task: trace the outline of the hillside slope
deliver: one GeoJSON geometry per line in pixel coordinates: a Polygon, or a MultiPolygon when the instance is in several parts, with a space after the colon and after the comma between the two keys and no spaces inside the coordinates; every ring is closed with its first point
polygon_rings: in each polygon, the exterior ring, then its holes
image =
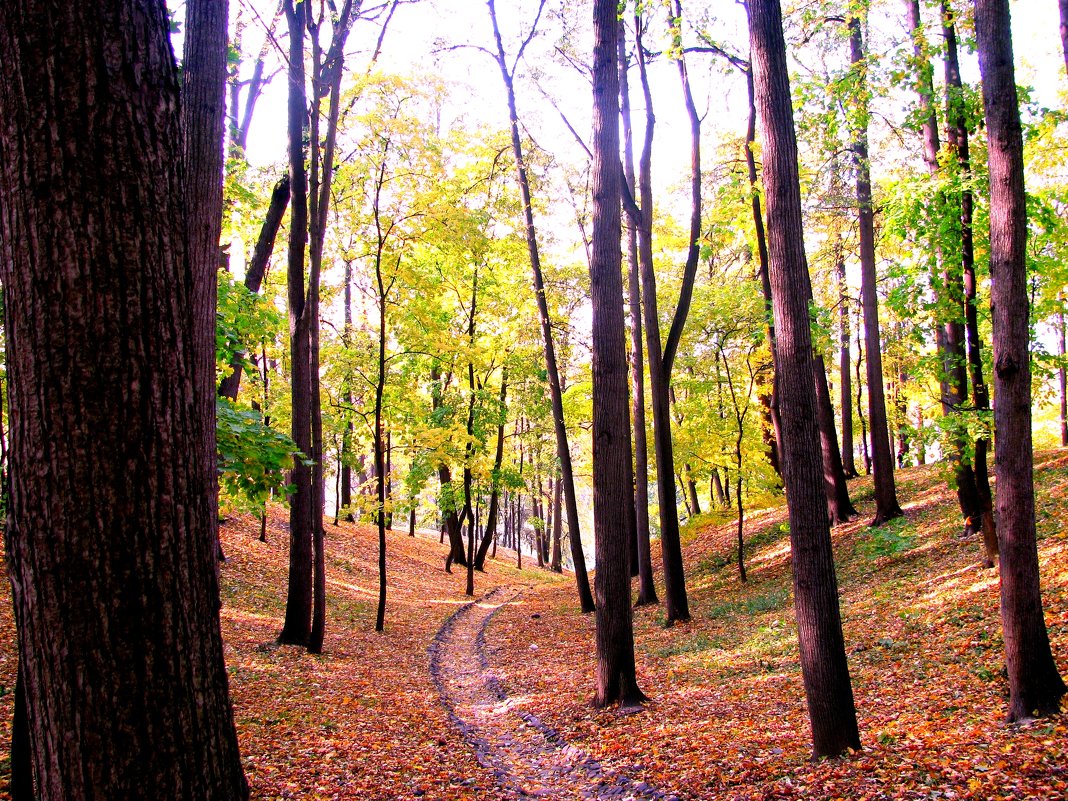
{"type": "MultiPolygon", "coordinates": [[[[811,764],[809,732],[797,652],[784,507],[764,511],[746,524],[748,584],[738,582],[733,522],[689,528],[685,556],[693,622],[665,630],[660,608],[640,608],[635,615],[639,684],[653,700],[644,712],[628,715],[589,708],[593,685],[593,619],[576,614],[571,599],[557,587],[531,592],[526,606],[503,610],[491,627],[488,640],[499,645],[493,663],[511,694],[591,756],[665,790],[693,799],[864,798],[1068,799],[1068,715],[1011,729],[1002,724],[1008,687],[1003,675],[997,571],[979,568],[979,542],[961,540],[955,501],[936,465],[900,471],[897,480],[906,518],[875,531],[865,526],[873,512],[870,478],[853,481],[850,489],[862,515],[859,521],[833,529],[846,642],[863,743],[862,751],[845,759],[811,764]]],[[[1059,668],[1068,677],[1068,452],[1058,451],[1038,456],[1038,528],[1046,617],[1059,668]]]]}

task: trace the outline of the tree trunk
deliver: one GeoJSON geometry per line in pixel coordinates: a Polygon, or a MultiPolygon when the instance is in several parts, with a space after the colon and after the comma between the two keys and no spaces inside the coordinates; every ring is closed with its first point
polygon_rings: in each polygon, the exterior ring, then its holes
{"type": "MultiPolygon", "coordinates": [[[[743,153],[746,161],[750,195],[750,204],[757,244],[759,275],[767,319],[766,334],[773,361],[775,332],[772,314],[772,303],[768,265],[766,234],[760,200],[759,179],[753,145],[756,138],[756,110],[752,68],[751,63],[745,65],[744,72],[746,80],[749,111],[746,134],[743,147],[743,153]]],[[[777,474],[781,475],[779,448],[779,433],[778,398],[774,387],[777,371],[773,371],[773,386],[770,392],[761,391],[760,399],[765,418],[764,437],[770,463],[777,474]]]]}
{"type": "Polygon", "coordinates": [[[550,564],[550,568],[553,572],[562,573],[562,556],[561,552],[562,540],[561,491],[563,484],[557,479],[554,483],[553,500],[552,531],[552,548],[550,564]]]}
{"type": "Polygon", "coordinates": [[[8,791],[11,801],[34,801],[33,784],[33,757],[31,749],[29,721],[27,717],[25,681],[20,660],[17,669],[15,684],[10,750],[10,779],[8,791]]]}
{"type": "MultiPolygon", "coordinates": [[[[186,6],[186,32],[183,56],[181,100],[187,245],[187,257],[192,273],[192,309],[194,320],[194,389],[198,413],[205,422],[201,447],[209,487],[212,527],[218,540],[218,471],[216,467],[216,359],[215,347],[217,288],[223,196],[223,146],[228,20],[227,1],[189,0],[186,6]]],[[[217,553],[222,558],[221,543],[217,553]]]]}
{"type": "MultiPolygon", "coordinates": [[[[261,228],[244,280],[245,287],[252,293],[259,292],[271,257],[278,232],[290,199],[290,179],[288,173],[278,181],[273,189],[267,213],[261,228]]],[[[231,372],[219,382],[218,395],[236,402],[239,392],[242,371],[240,359],[235,358],[231,365],[231,372]]]]}
{"type": "MultiPolygon", "coordinates": [[[[940,282],[937,286],[939,306],[937,337],[942,363],[941,400],[943,417],[952,419],[959,414],[968,397],[968,381],[965,351],[965,314],[963,276],[952,258],[946,257],[940,243],[934,244],[936,262],[940,265],[940,282]]],[[[932,179],[937,180],[940,174],[938,155],[940,151],[937,117],[934,102],[934,89],[927,43],[921,22],[919,0],[907,0],[907,10],[909,29],[913,39],[917,93],[923,113],[924,158],[932,179]]],[[[983,510],[964,430],[950,423],[950,430],[960,432],[952,436],[949,456],[954,472],[954,484],[965,527],[965,535],[970,537],[982,530],[983,510]]],[[[940,207],[945,206],[945,195],[939,191],[935,201],[940,207]]]]}
{"type": "Polygon", "coordinates": [[[646,122],[644,142],[639,161],[640,225],[639,230],[639,255],[653,422],[654,450],[657,472],[657,489],[661,529],[660,533],[665,585],[665,617],[668,624],[689,619],[689,615],[679,527],[669,400],[670,370],[666,370],[659,330],[659,318],[653,257],[652,238],[653,206],[651,176],[651,154],[655,119],[640,33],[643,24],[640,15],[636,13],[638,63],[646,106],[646,122]]]}
{"type": "MultiPolygon", "coordinates": [[[[633,220],[628,220],[628,298],[630,321],[631,360],[630,365],[631,407],[634,453],[634,499],[636,526],[636,562],[630,566],[632,574],[636,566],[639,580],[637,606],[656,604],[659,600],[656,593],[652,566],[648,500],[648,448],[646,430],[641,290],[638,255],[638,227],[633,220]]],[[[620,19],[618,40],[620,96],[624,143],[624,166],[627,189],[633,199],[637,186],[634,168],[633,144],[625,36],[626,26],[620,19]]]]}
{"type": "Polygon", "coordinates": [[[581,611],[585,614],[594,610],[594,600],[590,587],[581,543],[579,515],[570,453],[568,448],[559,372],[553,340],[533,214],[530,189],[519,130],[519,122],[512,74],[509,70],[497,21],[494,0],[487,0],[495,37],[497,52],[496,56],[507,96],[512,147],[516,163],[517,179],[522,199],[526,236],[544,348],[558,458],[560,461],[571,551],[581,611]]]}
{"type": "Polygon", "coordinates": [[[596,686],[594,704],[600,708],[617,701],[626,706],[647,700],[637,685],[634,650],[627,548],[629,537],[634,536],[634,516],[627,513],[633,485],[627,385],[628,377],[622,299],[619,143],[619,88],[617,66],[617,0],[595,0],[593,12],[594,34],[593,75],[593,164],[592,168],[593,228],[590,268],[592,309],[594,522],[596,547],[596,686]]]}
{"type": "Polygon", "coordinates": [[[485,533],[479,546],[475,561],[475,569],[484,570],[486,555],[490,546],[495,540],[500,499],[500,474],[503,462],[504,446],[504,430],[507,414],[506,400],[507,396],[507,368],[502,373],[500,396],[500,418],[498,426],[491,491],[485,533]]]}
{"type": "Polygon", "coordinates": [[[1066,68],[1068,70],[1068,0],[1059,0],[1060,23],[1059,27],[1066,68]]]}
{"type": "Polygon", "coordinates": [[[1062,447],[1068,447],[1068,371],[1065,366],[1066,352],[1066,328],[1065,313],[1062,309],[1058,314],[1057,332],[1058,336],[1058,354],[1062,363],[1058,371],[1060,394],[1060,441],[1062,447]]]}
{"type": "MultiPolygon", "coordinates": [[[[850,499],[846,477],[839,448],[833,409],[823,356],[815,351],[811,362],[817,403],[817,422],[819,427],[827,512],[832,525],[846,522],[856,516],[857,512],[850,499]]],[[[811,300],[811,284],[809,290],[809,299],[811,300]]]]}
{"type": "Polygon", "coordinates": [[[990,190],[991,306],[994,350],[995,440],[998,484],[997,503],[1000,545],[1001,611],[1010,692],[1008,721],[1015,722],[1057,712],[1066,688],[1053,659],[1043,614],[1035,527],[1031,414],[1031,375],[1029,347],[1029,316],[1026,265],[1027,219],[1026,215],[1022,134],[1015,81],[1008,0],[975,0],[975,23],[987,129],[990,190]]]}
{"type": "MultiPolygon", "coordinates": [[[[184,164],[179,79],[168,37],[168,20],[163,3],[36,1],[0,8],[0,276],[4,289],[10,412],[10,478],[6,544],[38,798],[68,801],[104,798],[247,799],[229,698],[220,627],[215,525],[204,400],[215,391],[199,371],[213,340],[195,303],[207,295],[192,233],[183,226],[188,187],[182,176],[211,172],[198,164],[184,164]]],[[[197,148],[187,147],[185,157],[197,160],[197,148]]]]}
{"type": "Polygon", "coordinates": [[[890,444],[886,409],[879,324],[874,226],[874,211],[872,202],[867,123],[867,71],[861,17],[850,14],[848,22],[850,34],[851,62],[858,77],[858,91],[861,105],[860,116],[863,121],[854,133],[853,151],[855,155],[861,271],[861,295],[867,351],[867,381],[876,509],[872,525],[879,525],[902,514],[896,495],[893,455],[890,444]]]}
{"type": "Polygon", "coordinates": [[[836,274],[838,283],[839,303],[839,365],[841,424],[841,454],[843,469],[846,478],[855,478],[858,474],[855,464],[854,454],[852,385],[851,376],[849,302],[847,287],[844,255],[839,249],[836,254],[836,274]]]}
{"type": "MultiPolygon", "coordinates": [[[[352,503],[352,475],[353,443],[355,431],[354,423],[351,417],[354,409],[354,398],[352,388],[355,377],[350,373],[346,378],[345,392],[346,416],[345,430],[342,436],[342,455],[340,467],[340,502],[342,509],[347,510],[343,518],[348,522],[354,522],[354,516],[351,511],[352,503]]],[[[346,259],[344,278],[344,313],[343,344],[347,348],[352,346],[353,323],[352,318],[352,263],[346,259]]]]}
{"type": "Polygon", "coordinates": [[[763,179],[767,204],[770,270],[776,331],[776,365],[780,373],[783,474],[788,499],[795,599],[803,676],[812,728],[815,757],[838,755],[860,744],[839,612],[837,588],[821,473],[808,301],[808,271],[804,252],[797,151],[779,0],[750,0],[748,7],[758,114],[763,134],[763,179]]]}
{"type": "MultiPolygon", "coordinates": [[[[968,366],[971,381],[973,405],[979,412],[990,409],[989,393],[983,375],[982,342],[978,330],[977,287],[974,263],[973,210],[973,194],[966,179],[960,195],[961,253],[963,277],[968,366]]],[[[968,118],[959,67],[955,26],[952,10],[946,1],[941,6],[945,44],[945,77],[947,89],[947,117],[948,141],[951,151],[956,153],[957,166],[963,178],[968,179],[971,175],[968,126],[968,118]]],[[[989,441],[987,437],[981,436],[976,439],[973,466],[976,488],[980,496],[984,550],[984,564],[992,567],[998,556],[998,542],[987,460],[989,441]]]]}

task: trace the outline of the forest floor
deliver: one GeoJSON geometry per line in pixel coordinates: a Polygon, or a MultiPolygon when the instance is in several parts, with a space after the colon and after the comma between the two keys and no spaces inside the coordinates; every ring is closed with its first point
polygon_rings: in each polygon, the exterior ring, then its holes
{"type": "MultiPolygon", "coordinates": [[[[1002,670],[996,571],[979,568],[977,542],[961,541],[954,501],[935,465],[897,473],[905,518],[875,531],[865,525],[873,509],[870,479],[850,482],[861,519],[833,530],[843,616],[863,749],[842,759],[812,762],[793,620],[785,508],[765,509],[746,522],[748,583],[737,580],[733,520],[709,516],[684,533],[692,621],[665,629],[657,606],[635,612],[639,683],[652,702],[640,711],[592,710],[594,617],[578,613],[572,578],[534,569],[516,570],[506,550],[476,577],[476,602],[465,596],[463,572],[443,573],[443,547],[435,540],[389,533],[389,591],[385,633],[375,634],[377,534],[367,525],[327,526],[329,608],[325,655],[311,657],[296,647],[274,645],[284,611],[288,542],[283,511],[276,509],[263,544],[254,518],[234,518],[224,528],[222,630],[245,769],[255,799],[497,799],[502,797],[688,799],[883,798],[1068,799],[1068,715],[1013,727],[1003,725],[1006,685],[1002,670]]],[[[1062,676],[1068,667],[1068,450],[1039,454],[1037,513],[1046,619],[1062,676]]],[[[9,739],[15,654],[7,581],[0,590],[0,744],[9,739]]],[[[5,798],[8,763],[0,754],[0,798],[5,798]]]]}

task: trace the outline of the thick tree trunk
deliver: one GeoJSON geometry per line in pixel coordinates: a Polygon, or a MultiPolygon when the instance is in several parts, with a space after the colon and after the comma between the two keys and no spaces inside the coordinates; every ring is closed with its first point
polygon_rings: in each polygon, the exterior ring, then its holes
{"type": "Polygon", "coordinates": [[[229,698],[220,632],[216,542],[204,401],[215,389],[203,381],[203,359],[213,340],[194,302],[205,294],[194,245],[185,229],[186,171],[203,174],[201,165],[183,163],[179,86],[162,2],[32,2],[0,5],[0,255],[4,291],[11,426],[7,553],[38,798],[53,801],[108,798],[247,799],[229,698]]]}
{"type": "Polygon", "coordinates": [[[832,756],[860,746],[857,724],[841,626],[836,579],[823,488],[812,362],[813,357],[807,297],[808,272],[804,250],[797,153],[779,0],[750,0],[748,5],[757,105],[763,136],[763,179],[767,204],[770,268],[776,331],[776,364],[780,374],[783,472],[789,509],[795,600],[803,675],[816,756],[832,756]]]}
{"type": "Polygon", "coordinates": [[[636,681],[627,546],[635,525],[633,515],[627,514],[633,486],[627,384],[628,378],[622,298],[619,142],[619,89],[617,67],[617,0],[594,0],[593,99],[593,163],[592,174],[593,228],[590,269],[592,309],[594,522],[596,547],[596,648],[597,652],[595,706],[602,707],[617,701],[626,706],[646,700],[636,681]]]}
{"type": "Polygon", "coordinates": [[[22,676],[21,661],[16,673],[10,748],[10,780],[8,789],[11,801],[34,801],[33,774],[33,759],[30,740],[30,729],[27,714],[25,680],[22,676]]]}
{"type": "Polygon", "coordinates": [[[876,509],[872,525],[879,525],[902,514],[897,498],[894,477],[894,462],[889,439],[882,361],[878,306],[874,222],[874,211],[872,202],[867,124],[867,70],[860,16],[850,15],[849,23],[852,66],[857,72],[862,105],[860,116],[864,121],[855,132],[853,148],[856,166],[859,242],[861,269],[861,295],[867,351],[867,381],[876,509]]]}
{"type": "Polygon", "coordinates": [[[975,0],[975,23],[987,129],[990,190],[991,305],[994,353],[995,437],[997,473],[997,509],[1000,544],[1001,610],[1010,693],[1008,720],[1014,722],[1056,712],[1066,688],[1053,659],[1043,613],[1035,528],[1031,412],[1031,381],[1026,246],[1027,229],[1022,134],[1015,81],[1008,0],[975,0]]]}
{"type": "Polygon", "coordinates": [[[857,512],[850,499],[846,477],[839,449],[833,409],[823,356],[815,352],[811,361],[817,406],[817,422],[819,427],[825,492],[828,517],[833,525],[844,523],[856,516],[857,512]]]}
{"type": "Polygon", "coordinates": [[[522,199],[527,243],[542,334],[557,450],[560,463],[572,558],[581,610],[585,613],[594,611],[594,602],[582,549],[577,501],[570,452],[568,447],[559,371],[555,351],[537,240],[529,183],[519,130],[519,122],[512,74],[509,70],[497,21],[494,0],[487,0],[495,37],[497,59],[507,96],[512,147],[516,163],[517,179],[522,199]]]}
{"type": "MultiPolygon", "coordinates": [[[[978,326],[977,287],[974,263],[973,212],[973,196],[966,179],[960,194],[961,254],[964,288],[965,318],[968,369],[971,381],[973,406],[979,411],[988,410],[990,406],[989,394],[983,373],[982,343],[978,326]]],[[[968,118],[959,67],[954,16],[948,3],[943,0],[941,7],[945,45],[945,79],[947,90],[946,112],[947,116],[948,143],[952,152],[956,153],[957,166],[963,178],[968,179],[971,175],[968,123],[968,118]]],[[[998,556],[998,543],[987,459],[989,441],[987,437],[981,436],[976,439],[973,466],[976,488],[980,496],[984,550],[984,564],[992,567],[998,556]]]]}
{"type": "MultiPolygon", "coordinates": [[[[656,592],[652,566],[648,500],[648,448],[646,430],[641,290],[638,255],[638,225],[631,218],[628,228],[628,302],[629,306],[631,355],[630,369],[631,406],[634,454],[634,499],[636,526],[635,563],[631,565],[631,573],[635,568],[640,582],[636,606],[655,604],[659,602],[656,592]]],[[[624,166],[627,188],[633,199],[637,186],[634,168],[633,144],[625,38],[626,23],[619,21],[619,74],[621,111],[624,141],[624,166]]]]}

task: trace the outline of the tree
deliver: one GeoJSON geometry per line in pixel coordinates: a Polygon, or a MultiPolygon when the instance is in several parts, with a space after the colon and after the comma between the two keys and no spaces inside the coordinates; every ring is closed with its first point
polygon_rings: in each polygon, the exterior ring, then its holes
{"type": "Polygon", "coordinates": [[[596,552],[596,647],[597,653],[595,706],[603,707],[617,701],[627,706],[647,700],[637,685],[634,651],[627,544],[634,533],[634,515],[628,514],[633,483],[627,385],[628,377],[623,309],[619,148],[619,88],[617,68],[617,0],[595,0],[593,11],[594,31],[593,78],[593,167],[592,176],[593,222],[590,274],[593,315],[593,431],[594,517],[596,552]]]}
{"type": "Polygon", "coordinates": [[[812,347],[806,287],[808,273],[804,249],[796,143],[779,0],[749,0],[748,11],[757,105],[764,143],[763,180],[767,205],[769,260],[775,327],[776,368],[779,373],[782,464],[789,511],[794,593],[803,676],[812,730],[815,756],[833,756],[860,745],[840,618],[836,579],[821,476],[815,390],[812,380],[812,347]]]}
{"type": "MultiPolygon", "coordinates": [[[[580,604],[583,613],[593,611],[594,603],[590,590],[581,543],[578,511],[570,451],[568,447],[559,372],[554,344],[532,206],[530,187],[519,129],[519,120],[514,87],[515,70],[537,28],[537,18],[509,67],[497,19],[494,0],[486,0],[494,32],[495,52],[490,53],[498,65],[507,97],[512,146],[515,159],[517,180],[521,193],[527,240],[535,293],[544,343],[545,361],[552,405],[552,413],[562,480],[572,558],[580,604]]],[[[538,6],[538,20],[544,7],[543,0],[538,6]]]]}
{"type": "Polygon", "coordinates": [[[1001,611],[1010,694],[1008,720],[1014,722],[1058,711],[1060,698],[1068,691],[1053,659],[1043,615],[1035,527],[1031,414],[1031,381],[1026,253],[1027,223],[1024,181],[1023,142],[1015,80],[1008,0],[975,0],[975,23],[988,137],[988,162],[990,181],[990,215],[991,309],[993,326],[995,418],[995,449],[998,481],[996,498],[1000,541],[1001,611]]]}
{"type": "MultiPolygon", "coordinates": [[[[634,455],[636,540],[634,552],[637,562],[632,568],[637,567],[639,580],[638,606],[658,603],[653,576],[651,552],[648,502],[648,457],[645,408],[641,289],[638,250],[638,224],[628,217],[628,279],[627,284],[630,321],[631,353],[631,394],[634,455]]],[[[634,165],[629,85],[627,70],[627,55],[625,39],[626,25],[621,18],[618,44],[620,97],[626,189],[633,199],[637,187],[634,165]]]]}
{"type": "Polygon", "coordinates": [[[848,21],[851,61],[857,77],[857,92],[853,149],[855,160],[861,271],[861,295],[867,356],[866,366],[876,511],[872,524],[879,525],[902,514],[896,495],[893,458],[888,433],[876,282],[876,264],[874,223],[868,143],[868,97],[866,56],[863,37],[862,18],[867,16],[866,0],[861,14],[850,14],[848,21]]]}
{"type": "MultiPolygon", "coordinates": [[[[163,2],[61,3],[39,1],[0,9],[0,163],[0,276],[4,284],[12,418],[10,503],[6,538],[38,796],[47,799],[158,797],[194,799],[247,799],[229,700],[220,629],[215,535],[204,401],[203,358],[214,349],[196,298],[211,299],[195,259],[208,249],[210,235],[184,227],[190,185],[183,176],[200,175],[209,191],[214,166],[185,162],[206,157],[222,140],[184,147],[178,73],[168,39],[168,17],[163,2]],[[75,676],[93,677],[89,685],[72,686],[75,676]]],[[[225,43],[213,29],[201,32],[221,48],[225,43]]]]}

